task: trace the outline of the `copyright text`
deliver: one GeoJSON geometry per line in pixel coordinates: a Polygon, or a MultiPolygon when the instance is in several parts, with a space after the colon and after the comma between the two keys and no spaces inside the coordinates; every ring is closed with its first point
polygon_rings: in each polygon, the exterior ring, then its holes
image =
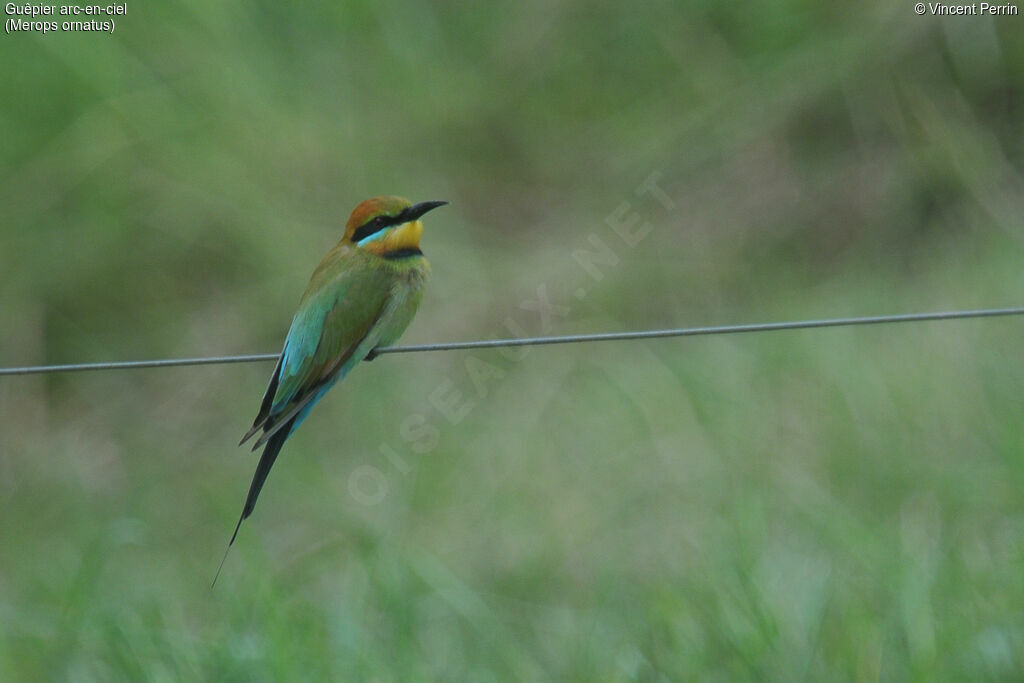
{"type": "Polygon", "coordinates": [[[1019,11],[1016,4],[992,4],[983,2],[967,4],[951,4],[935,2],[919,2],[914,5],[914,12],[919,15],[948,16],[964,15],[973,16],[985,15],[1002,16],[1017,16],[1019,11]]]}

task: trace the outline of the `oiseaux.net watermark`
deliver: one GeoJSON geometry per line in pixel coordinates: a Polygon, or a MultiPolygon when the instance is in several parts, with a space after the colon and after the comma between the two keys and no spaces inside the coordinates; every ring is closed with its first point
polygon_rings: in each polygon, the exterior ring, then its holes
{"type": "MultiPolygon", "coordinates": [[[[381,442],[377,450],[384,459],[377,464],[361,464],[352,469],[348,479],[349,494],[360,504],[375,505],[384,501],[390,489],[388,474],[394,472],[406,477],[412,470],[412,458],[429,454],[441,444],[442,428],[459,425],[494,391],[495,383],[506,377],[510,369],[529,355],[532,349],[523,346],[496,349],[501,358],[495,363],[474,354],[464,355],[460,374],[442,379],[419,405],[429,405],[432,411],[412,412],[398,423],[397,439],[381,442]]],[[[654,225],[646,218],[654,212],[671,212],[677,204],[659,184],[663,174],[655,170],[634,189],[631,198],[622,200],[604,218],[605,227],[586,236],[586,245],[572,249],[569,256],[581,273],[578,285],[560,300],[551,294],[546,283],[538,283],[534,295],[519,302],[518,311],[509,314],[502,324],[510,337],[528,337],[531,333],[550,334],[558,322],[568,317],[572,310],[572,298],[582,302],[588,295],[588,286],[603,281],[607,271],[621,264],[623,251],[633,249],[650,235],[654,225]]]]}

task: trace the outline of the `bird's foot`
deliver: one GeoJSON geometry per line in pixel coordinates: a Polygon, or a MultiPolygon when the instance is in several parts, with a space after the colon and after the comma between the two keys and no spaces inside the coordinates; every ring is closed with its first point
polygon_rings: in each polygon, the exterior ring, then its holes
{"type": "Polygon", "coordinates": [[[371,349],[367,355],[366,355],[364,360],[368,361],[372,361],[373,360],[379,355],[376,349],[371,349]]]}

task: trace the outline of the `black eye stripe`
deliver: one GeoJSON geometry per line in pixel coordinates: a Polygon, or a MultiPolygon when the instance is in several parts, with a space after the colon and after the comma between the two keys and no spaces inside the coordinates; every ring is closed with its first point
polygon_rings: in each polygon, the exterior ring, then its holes
{"type": "Polygon", "coordinates": [[[352,238],[352,242],[358,242],[386,228],[405,222],[405,211],[404,211],[395,216],[379,215],[368,221],[354,231],[352,238]]]}

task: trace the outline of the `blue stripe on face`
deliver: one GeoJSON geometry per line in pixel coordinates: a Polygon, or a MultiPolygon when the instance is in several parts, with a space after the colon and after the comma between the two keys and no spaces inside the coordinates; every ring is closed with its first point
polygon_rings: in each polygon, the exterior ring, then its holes
{"type": "Polygon", "coordinates": [[[356,247],[364,247],[372,242],[376,242],[385,238],[391,233],[391,231],[401,225],[391,225],[391,226],[380,229],[355,243],[356,247]]]}
{"type": "Polygon", "coordinates": [[[383,239],[386,235],[390,233],[393,228],[384,228],[356,242],[357,246],[362,247],[372,242],[383,239]]]}

